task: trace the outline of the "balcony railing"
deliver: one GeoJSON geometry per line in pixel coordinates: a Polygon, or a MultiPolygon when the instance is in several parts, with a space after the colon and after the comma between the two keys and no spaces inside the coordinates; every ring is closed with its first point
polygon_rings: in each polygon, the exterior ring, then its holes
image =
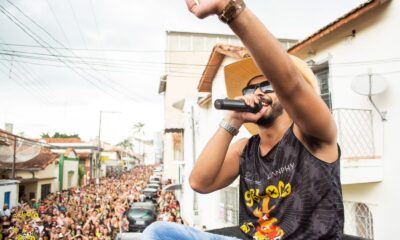
{"type": "Polygon", "coordinates": [[[356,109],[333,109],[333,115],[337,124],[338,130],[338,141],[342,151],[342,159],[372,159],[377,158],[375,150],[372,117],[372,110],[356,109]]]}
{"type": "Polygon", "coordinates": [[[333,113],[338,129],[338,141],[341,148],[341,178],[342,184],[352,184],[363,183],[378,182],[383,180],[383,162],[376,150],[377,149],[375,144],[379,144],[374,135],[372,112],[371,110],[357,109],[334,109],[333,113]]]}

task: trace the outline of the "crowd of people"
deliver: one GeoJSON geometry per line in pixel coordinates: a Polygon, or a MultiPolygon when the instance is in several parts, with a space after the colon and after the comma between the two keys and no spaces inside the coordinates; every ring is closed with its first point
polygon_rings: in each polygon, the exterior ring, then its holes
{"type": "MultiPolygon", "coordinates": [[[[5,239],[53,240],[57,239],[78,240],[106,240],[115,239],[118,233],[128,231],[129,223],[125,213],[133,202],[144,201],[143,194],[141,190],[145,188],[149,178],[153,173],[154,168],[151,166],[145,166],[141,167],[137,167],[131,171],[124,173],[118,178],[103,178],[98,185],[93,183],[86,186],[62,191],[49,194],[45,199],[25,201],[21,201],[18,206],[14,207],[10,210],[6,204],[1,212],[0,240],[5,239]]],[[[159,211],[158,221],[170,221],[183,223],[180,213],[180,206],[173,193],[167,192],[162,192],[160,187],[157,200],[159,211]]]]}
{"type": "Polygon", "coordinates": [[[161,192],[161,193],[157,200],[159,212],[157,219],[159,221],[174,222],[187,225],[186,221],[184,221],[181,215],[180,203],[172,192],[161,192]]]}

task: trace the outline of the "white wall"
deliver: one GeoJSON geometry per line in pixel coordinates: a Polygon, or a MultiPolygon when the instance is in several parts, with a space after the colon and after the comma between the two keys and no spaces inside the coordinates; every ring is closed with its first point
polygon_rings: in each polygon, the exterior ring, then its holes
{"type": "Polygon", "coordinates": [[[178,178],[178,166],[175,164],[174,153],[173,133],[167,133],[165,134],[164,143],[164,149],[165,147],[164,154],[164,169],[163,173],[164,175],[163,177],[167,179],[174,179],[176,182],[178,178]]]}
{"type": "MultiPolygon", "coordinates": [[[[400,20],[400,1],[390,1],[389,3],[355,21],[345,28],[322,42],[315,44],[317,55],[310,57],[317,62],[323,59],[329,59],[330,67],[330,84],[333,95],[333,108],[354,108],[371,109],[373,114],[373,121],[374,139],[377,155],[381,157],[376,164],[369,163],[369,173],[362,174],[352,173],[353,180],[361,181],[368,178],[374,174],[382,174],[381,182],[376,183],[343,185],[343,192],[344,200],[348,201],[364,203],[368,205],[373,217],[374,239],[395,239],[398,234],[397,216],[400,215],[400,192],[397,191],[400,181],[398,154],[398,148],[400,113],[400,95],[400,64],[399,60],[400,54],[400,31],[398,31],[400,20]],[[388,86],[387,91],[372,97],[378,107],[382,111],[387,111],[387,122],[382,122],[379,115],[365,96],[359,95],[351,90],[350,84],[356,75],[368,73],[368,68],[374,73],[378,73],[386,79],[388,86]],[[347,37],[352,29],[356,29],[356,37],[347,37]]],[[[361,162],[352,162],[359,168],[363,167],[361,162]]],[[[346,173],[346,168],[342,168],[342,175],[346,173]]],[[[342,162],[343,166],[347,162],[342,162]]]]}
{"type": "Polygon", "coordinates": [[[10,192],[10,203],[9,207],[12,208],[12,207],[17,205],[18,201],[18,185],[19,181],[9,180],[0,180],[0,208],[3,209],[4,203],[5,192],[10,192]]]}
{"type": "Polygon", "coordinates": [[[69,188],[78,186],[78,167],[79,161],[75,160],[70,160],[64,159],[63,179],[63,189],[69,189],[69,188]],[[68,173],[69,171],[73,171],[74,172],[73,175],[71,185],[72,186],[68,187],[68,173]]]}

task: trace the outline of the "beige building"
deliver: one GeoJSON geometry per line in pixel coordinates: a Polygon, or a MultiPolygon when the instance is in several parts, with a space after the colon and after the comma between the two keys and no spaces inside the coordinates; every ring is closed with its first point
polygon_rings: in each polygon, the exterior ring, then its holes
{"type": "Polygon", "coordinates": [[[17,201],[23,199],[26,201],[33,199],[43,198],[52,192],[63,190],[78,186],[78,169],[79,161],[76,152],[72,149],[59,149],[57,153],[54,152],[47,147],[43,147],[43,143],[37,142],[33,140],[20,137],[4,131],[0,131],[1,135],[5,140],[0,147],[0,173],[2,179],[13,179],[13,173],[18,181],[18,193],[16,197],[17,201]],[[12,163],[15,158],[15,165],[12,163]]]}

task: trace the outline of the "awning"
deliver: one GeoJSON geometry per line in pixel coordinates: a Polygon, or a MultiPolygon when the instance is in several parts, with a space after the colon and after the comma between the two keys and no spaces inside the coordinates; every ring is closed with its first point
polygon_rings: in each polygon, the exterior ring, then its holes
{"type": "Polygon", "coordinates": [[[182,184],[170,184],[166,186],[162,189],[162,191],[167,192],[171,192],[177,190],[182,190],[182,184]]]}
{"type": "Polygon", "coordinates": [[[21,179],[17,179],[19,180],[21,184],[26,183],[33,183],[41,181],[49,180],[53,180],[57,178],[55,177],[49,177],[47,178],[35,178],[21,179]]]}

